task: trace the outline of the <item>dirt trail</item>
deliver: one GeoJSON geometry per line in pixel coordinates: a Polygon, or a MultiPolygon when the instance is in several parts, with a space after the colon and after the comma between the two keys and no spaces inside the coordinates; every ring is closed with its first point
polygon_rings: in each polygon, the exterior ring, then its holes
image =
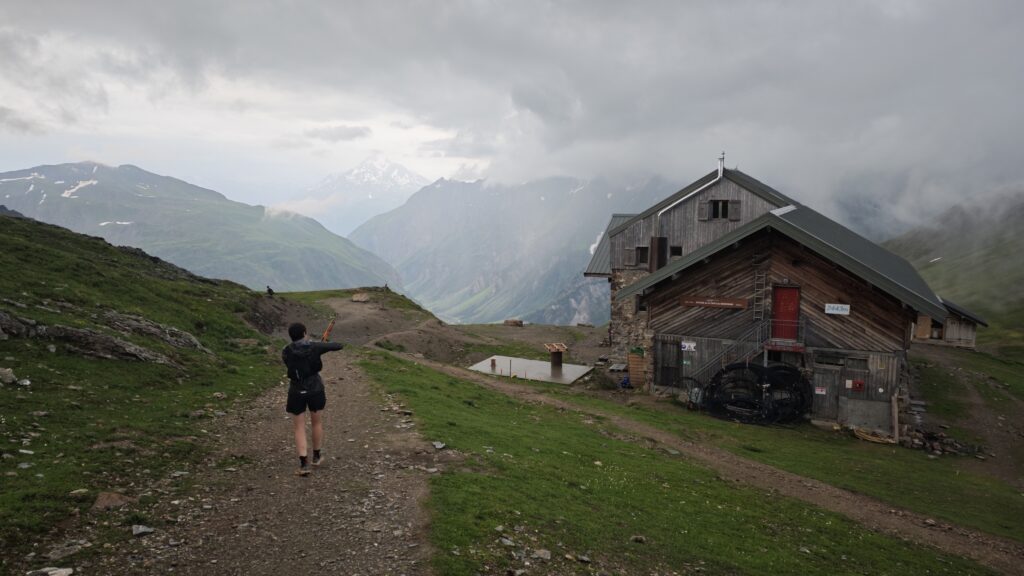
{"type": "Polygon", "coordinates": [[[324,379],[329,393],[325,417],[324,464],[303,479],[294,475],[297,465],[291,434],[291,419],[284,413],[285,386],[274,389],[237,416],[209,461],[211,465],[179,478],[193,482],[192,497],[167,498],[146,514],[168,523],[153,534],[132,540],[114,554],[104,555],[95,573],[130,574],[174,573],[212,575],[266,575],[314,573],[358,575],[411,575],[428,573],[427,517],[422,505],[428,490],[426,468],[435,466],[433,448],[407,424],[408,417],[382,403],[348,351],[324,356],[324,379]]]}
{"type": "MultiPolygon", "coordinates": [[[[1024,478],[1021,461],[1024,457],[1024,427],[1019,419],[1013,416],[1024,414],[1024,402],[1004,390],[1000,392],[998,401],[986,400],[982,393],[988,387],[987,394],[991,395],[998,382],[989,379],[987,375],[962,368],[951,362],[943,347],[936,345],[915,345],[914,351],[917,356],[945,371],[960,384],[960,390],[956,391],[958,401],[965,405],[969,413],[968,417],[948,419],[937,416],[930,412],[924,414],[925,422],[933,429],[942,424],[955,426],[978,438],[988,455],[995,454],[996,458],[988,457],[984,463],[976,460],[968,463],[968,468],[999,476],[1005,481],[1020,490],[1024,490],[1024,478]]],[[[969,442],[971,438],[957,438],[969,442]]]]}
{"type": "Polygon", "coordinates": [[[1006,574],[1020,574],[1024,565],[1024,544],[940,522],[929,524],[927,516],[895,507],[872,498],[763,464],[708,445],[686,441],[675,435],[643,423],[593,408],[583,408],[562,400],[548,396],[529,386],[484,376],[468,370],[423,359],[402,357],[453,376],[473,381],[522,401],[540,403],[567,410],[598,415],[625,432],[637,436],[626,439],[656,447],[670,448],[716,471],[724,478],[801,500],[848,517],[870,529],[913,542],[933,546],[942,550],[969,558],[1006,574]]]}

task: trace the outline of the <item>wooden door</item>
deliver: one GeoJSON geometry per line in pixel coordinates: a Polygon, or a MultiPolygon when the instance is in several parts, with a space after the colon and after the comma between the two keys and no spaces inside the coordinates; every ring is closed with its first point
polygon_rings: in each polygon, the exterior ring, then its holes
{"type": "Polygon", "coordinates": [[[800,299],[800,289],[796,287],[781,287],[777,286],[773,288],[772,313],[772,339],[797,340],[798,334],[800,299]]]}
{"type": "Polygon", "coordinates": [[[836,366],[823,367],[819,365],[815,365],[813,377],[814,394],[811,412],[813,418],[828,420],[836,420],[838,416],[838,397],[842,388],[842,367],[836,366]]]}

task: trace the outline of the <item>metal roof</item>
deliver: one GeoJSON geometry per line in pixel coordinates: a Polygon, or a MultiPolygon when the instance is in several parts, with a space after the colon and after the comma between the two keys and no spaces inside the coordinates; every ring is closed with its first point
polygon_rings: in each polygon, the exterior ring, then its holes
{"type": "Polygon", "coordinates": [[[973,321],[985,327],[988,327],[988,323],[981,317],[945,298],[941,298],[942,302],[948,310],[954,314],[973,321]]]}
{"type": "MultiPolygon", "coordinates": [[[[724,169],[722,178],[730,180],[750,192],[777,206],[800,205],[796,201],[789,198],[780,192],[746,174],[736,170],[724,169]]],[[[636,222],[660,211],[682,198],[714,180],[719,172],[714,170],[639,214],[633,216],[610,229],[608,235],[612,237],[636,222]]]]}
{"type": "Polygon", "coordinates": [[[798,205],[780,208],[764,215],[621,290],[615,298],[624,298],[642,291],[665,280],[729,246],[763,229],[774,229],[819,253],[905,303],[937,319],[946,317],[946,309],[942,301],[907,261],[811,209],[798,205]]]}
{"type": "Polygon", "coordinates": [[[586,270],[584,272],[584,276],[589,277],[607,277],[611,275],[610,258],[610,236],[608,232],[615,227],[635,216],[635,214],[613,214],[607,227],[605,232],[599,241],[586,270]]]}

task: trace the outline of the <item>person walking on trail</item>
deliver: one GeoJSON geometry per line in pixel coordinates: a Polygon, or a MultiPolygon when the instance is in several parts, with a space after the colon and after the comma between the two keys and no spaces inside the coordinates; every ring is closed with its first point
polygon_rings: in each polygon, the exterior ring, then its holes
{"type": "Polygon", "coordinates": [[[323,368],[321,355],[327,352],[341,350],[344,346],[340,343],[323,341],[319,342],[308,340],[306,326],[300,323],[292,323],[287,330],[292,342],[282,350],[282,359],[287,368],[290,382],[286,407],[286,411],[294,417],[294,435],[300,466],[297,475],[306,476],[310,473],[305,430],[305,413],[307,409],[310,413],[313,451],[312,465],[317,466],[323,461],[321,452],[323,437],[322,413],[326,404],[326,396],[323,382],[319,373],[323,368]]]}

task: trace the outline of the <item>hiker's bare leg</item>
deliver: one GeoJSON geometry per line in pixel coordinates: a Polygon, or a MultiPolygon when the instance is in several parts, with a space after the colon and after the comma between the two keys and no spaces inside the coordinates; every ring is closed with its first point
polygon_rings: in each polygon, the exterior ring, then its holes
{"type": "Polygon", "coordinates": [[[301,457],[307,456],[307,449],[305,427],[305,414],[294,415],[294,432],[297,455],[301,457]]]}
{"type": "Polygon", "coordinates": [[[310,412],[312,432],[312,445],[314,450],[320,450],[322,447],[323,434],[322,415],[323,411],[318,411],[314,412],[310,412]]]}

